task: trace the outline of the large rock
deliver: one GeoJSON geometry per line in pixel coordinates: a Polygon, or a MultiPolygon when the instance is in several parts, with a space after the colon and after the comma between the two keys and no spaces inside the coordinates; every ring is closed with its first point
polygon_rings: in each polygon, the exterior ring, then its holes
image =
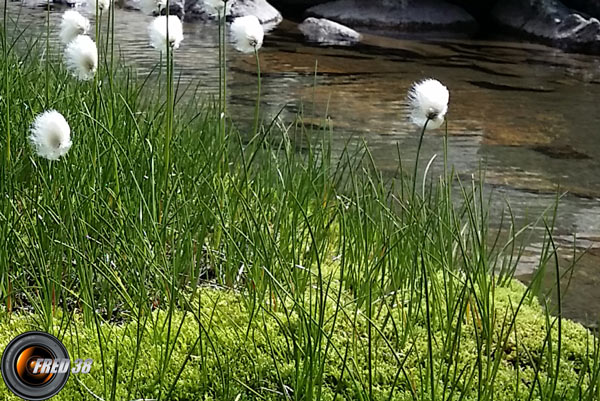
{"type": "MultiPolygon", "coordinates": [[[[179,18],[184,19],[185,17],[185,0],[170,0],[169,3],[169,10],[170,10],[169,14],[172,15],[177,15],[179,18]]],[[[163,14],[166,14],[166,11],[163,10],[163,14]]]]}
{"type": "MultiPolygon", "coordinates": [[[[277,25],[282,21],[282,17],[281,13],[265,0],[229,0],[228,14],[228,18],[233,18],[248,15],[254,15],[260,20],[262,24],[271,27],[277,25]]],[[[202,0],[170,0],[171,13],[178,15],[188,21],[193,20],[208,20],[214,18],[202,0]]],[[[140,0],[121,0],[124,7],[132,9],[140,10],[140,0]]]]}
{"type": "Polygon", "coordinates": [[[249,15],[255,15],[260,20],[263,25],[266,25],[271,28],[279,24],[283,20],[281,13],[265,0],[233,0],[231,4],[231,9],[230,13],[232,18],[249,15]]]}
{"type": "Polygon", "coordinates": [[[354,30],[341,24],[322,18],[309,17],[304,21],[298,27],[307,40],[321,44],[328,45],[351,45],[360,41],[361,35],[354,30]]]}
{"type": "MultiPolygon", "coordinates": [[[[20,0],[22,5],[26,7],[36,8],[38,7],[43,8],[47,8],[49,5],[52,10],[54,5],[64,5],[70,7],[78,7],[83,5],[84,0],[20,0]]],[[[18,0],[8,0],[13,2],[20,1],[18,0]]]]}
{"type": "Polygon", "coordinates": [[[205,21],[209,20],[213,18],[207,7],[205,5],[203,0],[187,0],[185,6],[186,16],[186,20],[190,21],[191,20],[201,20],[205,21]]]}
{"type": "Polygon", "coordinates": [[[281,9],[285,8],[286,9],[300,9],[298,8],[306,9],[313,6],[327,2],[329,0],[272,0],[273,5],[281,9]]]}
{"type": "MultiPolygon", "coordinates": [[[[169,0],[170,15],[177,15],[180,19],[185,19],[185,14],[186,0],[169,0]]],[[[118,0],[118,5],[127,9],[141,10],[141,0],[118,0]]],[[[167,13],[163,10],[162,13],[164,15],[167,13]]],[[[155,15],[159,14],[155,11],[155,15]]]]}
{"type": "Polygon", "coordinates": [[[595,18],[586,17],[578,13],[556,0],[533,1],[529,0],[504,0],[496,5],[492,11],[493,19],[500,25],[510,29],[521,36],[529,36],[556,46],[571,50],[596,53],[600,51],[600,21],[595,18]]]}
{"type": "MultiPolygon", "coordinates": [[[[176,15],[183,20],[185,17],[185,12],[186,0],[169,0],[170,15],[176,15]]],[[[115,0],[116,4],[123,8],[135,10],[141,10],[141,0],[115,0]]],[[[163,9],[161,14],[165,15],[166,13],[163,9]]],[[[158,15],[157,10],[153,15],[158,15]]],[[[88,0],[81,0],[84,1],[90,1],[88,0]]]]}
{"type": "MultiPolygon", "coordinates": [[[[265,0],[229,0],[227,18],[229,20],[239,17],[249,15],[255,15],[265,27],[266,30],[271,29],[280,23],[283,18],[280,12],[265,0]]],[[[215,17],[205,5],[203,0],[186,0],[186,19],[191,20],[204,20],[215,19],[215,17]]]]}
{"type": "Polygon", "coordinates": [[[441,0],[373,0],[368,2],[360,0],[338,0],[312,7],[307,10],[307,16],[326,18],[354,28],[362,28],[370,31],[381,32],[391,31],[400,32],[425,30],[446,31],[468,31],[474,29],[477,25],[473,17],[460,7],[441,0]]]}

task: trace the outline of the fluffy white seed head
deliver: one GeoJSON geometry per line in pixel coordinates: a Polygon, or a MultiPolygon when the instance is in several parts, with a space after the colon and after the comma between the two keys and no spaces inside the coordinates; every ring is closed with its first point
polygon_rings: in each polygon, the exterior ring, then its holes
{"type": "Polygon", "coordinates": [[[183,27],[181,22],[177,16],[158,16],[152,21],[148,28],[151,46],[160,51],[164,51],[167,50],[167,45],[177,50],[184,38],[183,33],[183,27]],[[168,25],[168,39],[167,36],[167,23],[168,25]]]}
{"type": "Polygon", "coordinates": [[[70,136],[70,128],[64,117],[58,112],[54,110],[49,110],[37,116],[31,126],[29,140],[32,146],[38,155],[49,160],[57,160],[61,157],[66,155],[72,144],[70,136]]]}
{"type": "Polygon", "coordinates": [[[252,15],[236,18],[231,25],[231,34],[236,49],[241,52],[246,53],[252,53],[256,50],[260,49],[262,45],[264,36],[264,30],[260,22],[256,16],[252,15]]]}
{"type": "Polygon", "coordinates": [[[79,35],[66,46],[64,56],[67,69],[75,78],[85,81],[90,80],[94,77],[98,66],[98,54],[96,44],[89,36],[83,35],[79,35]]]}
{"type": "Polygon", "coordinates": [[[140,0],[140,7],[143,12],[148,15],[160,14],[162,10],[166,9],[166,0],[140,0]]]}
{"type": "Polygon", "coordinates": [[[60,35],[61,41],[65,44],[67,44],[77,37],[79,35],[87,34],[90,28],[90,23],[88,19],[82,15],[78,11],[72,10],[68,10],[63,13],[60,29],[60,35]]]}
{"type": "Polygon", "coordinates": [[[226,0],[228,1],[220,0],[204,0],[204,4],[207,12],[214,16],[219,16],[223,17],[227,15],[230,10],[230,6],[233,0],[226,0]]]}
{"type": "Polygon", "coordinates": [[[427,129],[435,129],[440,127],[443,123],[448,109],[449,95],[448,89],[441,83],[434,79],[427,79],[416,83],[412,86],[409,92],[408,98],[412,109],[411,116],[412,122],[422,128],[427,123],[427,129]]]}
{"type": "Polygon", "coordinates": [[[98,13],[102,12],[104,15],[109,8],[110,8],[111,0],[88,0],[88,8],[90,12],[94,15],[95,15],[96,11],[96,5],[98,9],[98,13]]]}

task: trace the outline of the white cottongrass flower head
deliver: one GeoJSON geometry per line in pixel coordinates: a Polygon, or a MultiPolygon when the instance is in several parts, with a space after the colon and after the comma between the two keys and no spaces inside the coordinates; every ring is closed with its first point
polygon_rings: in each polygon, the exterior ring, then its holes
{"type": "Polygon", "coordinates": [[[140,0],[140,7],[143,13],[149,15],[160,14],[162,10],[166,9],[166,5],[167,1],[165,0],[140,0]]]}
{"type": "Polygon", "coordinates": [[[441,127],[444,122],[445,116],[448,110],[449,96],[449,91],[442,83],[434,79],[426,79],[421,81],[414,83],[409,92],[408,98],[412,109],[411,118],[414,124],[422,128],[427,124],[427,129],[435,129],[441,127]]]}
{"type": "Polygon", "coordinates": [[[79,35],[66,46],[64,56],[67,69],[75,78],[85,81],[90,80],[94,77],[98,66],[98,51],[95,43],[89,36],[83,35],[79,35]]]}
{"type": "Polygon", "coordinates": [[[158,16],[151,22],[148,29],[151,46],[160,51],[165,51],[169,47],[177,50],[184,38],[183,33],[183,27],[181,21],[177,16],[170,15],[168,16],[158,16]],[[167,23],[168,25],[168,38],[167,35],[167,23]]]}
{"type": "Polygon", "coordinates": [[[32,146],[38,155],[49,160],[57,160],[67,154],[72,145],[70,134],[70,129],[69,125],[61,113],[55,110],[49,110],[37,115],[31,127],[30,132],[29,140],[32,146]]]}
{"type": "Polygon", "coordinates": [[[90,24],[89,20],[77,11],[73,10],[68,10],[63,13],[60,28],[60,35],[61,41],[65,44],[67,44],[77,37],[79,35],[87,34],[90,28],[90,24]]]}
{"type": "Polygon", "coordinates": [[[245,53],[252,53],[260,49],[263,43],[264,35],[264,30],[258,18],[252,15],[236,18],[231,25],[231,32],[235,47],[239,51],[245,53]]]}
{"type": "Polygon", "coordinates": [[[96,6],[98,10],[98,13],[102,12],[103,13],[109,10],[111,4],[111,0],[88,0],[88,8],[91,13],[95,15],[96,11],[96,6]]]}
{"type": "Polygon", "coordinates": [[[211,14],[214,16],[219,16],[223,17],[227,15],[230,9],[230,5],[233,0],[204,0],[204,4],[209,14],[211,14]]]}

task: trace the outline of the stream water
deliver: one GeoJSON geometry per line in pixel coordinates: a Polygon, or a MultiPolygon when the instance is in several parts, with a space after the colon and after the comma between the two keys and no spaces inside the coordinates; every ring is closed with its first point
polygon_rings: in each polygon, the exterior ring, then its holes
{"type": "MultiPolygon", "coordinates": [[[[494,192],[492,212],[497,224],[500,213],[509,203],[519,224],[531,223],[555,203],[558,193],[564,193],[559,204],[555,242],[560,247],[561,263],[566,268],[574,256],[586,251],[576,266],[564,298],[563,314],[594,327],[600,314],[600,57],[566,53],[546,46],[500,41],[478,41],[459,39],[427,41],[389,39],[367,35],[359,46],[351,48],[321,47],[305,43],[293,23],[285,22],[267,35],[261,54],[263,118],[272,118],[281,110],[281,121],[292,121],[301,108],[316,110],[315,123],[327,118],[333,129],[334,145],[340,147],[350,140],[366,140],[379,168],[390,175],[397,169],[399,145],[404,162],[412,164],[419,134],[409,121],[405,95],[413,81],[433,76],[447,85],[451,92],[450,110],[448,115],[449,145],[448,159],[463,178],[485,169],[487,188],[494,192]]],[[[217,28],[214,23],[185,23],[185,40],[176,55],[177,74],[181,74],[182,83],[199,84],[204,94],[216,94],[218,90],[217,28]]],[[[151,18],[135,11],[116,10],[115,42],[128,62],[144,73],[156,65],[159,55],[148,47],[147,25],[151,18]]],[[[256,88],[254,56],[241,55],[230,49],[228,53],[229,100],[233,115],[251,119],[256,88]]],[[[540,250],[543,231],[541,227],[532,238],[517,271],[517,276],[527,282],[534,271],[540,250]]],[[[19,26],[44,26],[46,13],[42,8],[24,8],[12,2],[8,7],[12,19],[19,18],[19,26]]],[[[424,138],[421,172],[432,155],[442,152],[442,133],[433,132],[424,138]]],[[[63,9],[50,12],[55,35],[63,9]]]]}

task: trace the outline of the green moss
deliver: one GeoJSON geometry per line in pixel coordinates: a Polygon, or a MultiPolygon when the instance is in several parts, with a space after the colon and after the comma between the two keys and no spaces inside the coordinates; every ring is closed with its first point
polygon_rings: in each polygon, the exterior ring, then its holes
{"type": "MultiPolygon", "coordinates": [[[[337,308],[335,302],[327,302],[321,331],[300,311],[291,307],[249,312],[241,296],[231,292],[204,288],[193,312],[176,312],[171,315],[169,334],[169,315],[162,310],[124,325],[100,325],[101,346],[96,327],[87,327],[77,319],[66,325],[59,315],[56,319],[55,334],[62,338],[72,357],[94,358],[95,363],[90,374],[73,376],[55,400],[93,399],[90,391],[108,400],[114,383],[116,400],[155,398],[162,391],[162,400],[172,390],[169,400],[198,400],[265,399],[281,399],[284,385],[293,396],[293,391],[307,393],[311,389],[324,400],[353,400],[363,398],[368,381],[367,321],[364,312],[357,313],[353,307],[337,308]]],[[[493,380],[492,393],[495,400],[526,399],[534,385],[534,399],[540,398],[536,388],[552,382],[552,368],[556,362],[557,324],[551,330],[553,350],[548,352],[546,314],[537,302],[524,303],[518,312],[513,331],[505,329],[524,293],[524,286],[514,281],[508,288],[496,288],[494,331],[489,344],[478,345],[477,337],[486,338],[475,316],[467,314],[462,317],[460,341],[454,354],[446,352],[454,336],[439,328],[435,330],[433,348],[436,377],[436,399],[453,392],[456,399],[474,400],[483,398],[478,392],[480,373],[483,380],[493,380]],[[444,386],[444,377],[456,375],[453,384],[444,386]],[[498,371],[492,375],[496,361],[498,371]]],[[[400,310],[375,317],[371,346],[372,358],[372,391],[374,400],[412,400],[411,387],[418,399],[428,399],[431,388],[427,378],[427,330],[421,325],[413,326],[404,343],[393,327],[400,322],[392,316],[400,310]],[[404,361],[403,371],[397,361],[404,361]]],[[[561,399],[575,399],[588,378],[582,372],[591,358],[588,349],[593,339],[585,327],[563,319],[561,358],[557,392],[561,399]]],[[[37,328],[31,315],[5,315],[3,319],[0,346],[4,347],[17,334],[37,328]]],[[[0,394],[9,394],[5,387],[1,387],[0,394]]],[[[17,398],[6,395],[3,399],[12,400],[17,398]]]]}

